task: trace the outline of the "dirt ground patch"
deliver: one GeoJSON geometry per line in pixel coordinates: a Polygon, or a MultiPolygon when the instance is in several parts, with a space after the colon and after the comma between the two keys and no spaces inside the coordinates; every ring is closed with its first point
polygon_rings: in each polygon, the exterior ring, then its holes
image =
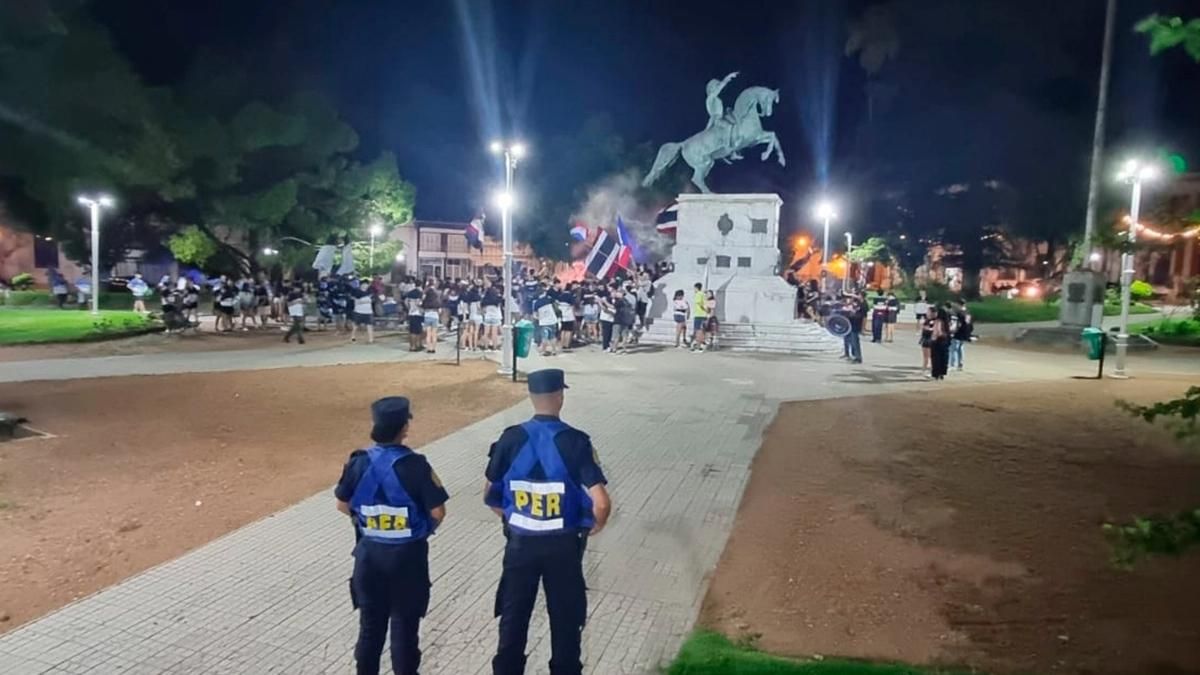
{"type": "Polygon", "coordinates": [[[735,525],[704,604],[701,623],[732,636],[756,638],[765,651],[798,656],[818,654],[973,666],[988,672],[1181,674],[1200,672],[1200,555],[1145,561],[1129,572],[1113,569],[1099,524],[1140,514],[1171,512],[1200,505],[1200,458],[1184,454],[1168,434],[1119,413],[1112,405],[1117,397],[1144,402],[1179,397],[1191,382],[1181,379],[998,385],[783,405],[757,456],[735,525]]]}
{"type": "Polygon", "coordinates": [[[0,620],[0,632],[184,552],[334,484],[349,451],[368,443],[370,401],[384,395],[404,394],[414,400],[413,444],[415,448],[507,407],[523,397],[524,389],[495,376],[493,364],[473,362],[457,367],[447,364],[389,364],[0,384],[0,408],[29,418],[34,426],[57,437],[0,443],[0,620]]]}

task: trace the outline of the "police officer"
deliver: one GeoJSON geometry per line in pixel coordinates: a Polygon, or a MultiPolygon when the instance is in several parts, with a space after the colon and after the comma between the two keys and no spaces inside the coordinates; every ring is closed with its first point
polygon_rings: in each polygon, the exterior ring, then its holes
{"type": "Polygon", "coordinates": [[[448,495],[426,458],[404,445],[412,417],[408,398],[387,396],[372,404],[373,427],[370,436],[377,445],[351,453],[335,491],[338,510],[351,516],[356,528],[355,565],[350,583],[352,604],[360,611],[360,630],[355,652],[358,675],[377,675],[382,652],[391,622],[391,656],[394,675],[417,675],[420,662],[418,627],[428,607],[430,592],[427,539],[444,519],[448,495]]]}
{"type": "Polygon", "coordinates": [[[611,509],[604,476],[588,435],[560,421],[565,386],[563,370],[545,369],[528,374],[528,387],[535,414],[527,423],[507,428],[490,449],[485,501],[502,519],[507,540],[495,610],[500,619],[498,649],[493,661],[493,675],[522,675],[525,669],[527,632],[540,580],[544,587],[551,628],[550,675],[579,675],[582,671],[580,639],[586,615],[586,593],[582,562],[587,537],[603,530],[611,509]]]}

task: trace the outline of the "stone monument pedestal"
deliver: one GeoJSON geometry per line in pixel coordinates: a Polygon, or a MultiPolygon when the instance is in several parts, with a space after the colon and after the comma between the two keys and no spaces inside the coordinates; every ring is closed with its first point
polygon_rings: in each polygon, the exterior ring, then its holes
{"type": "Polygon", "coordinates": [[[644,338],[647,342],[674,343],[674,330],[671,303],[675,291],[683,290],[690,304],[696,282],[715,292],[717,303],[717,317],[721,324],[722,346],[737,349],[772,351],[833,351],[841,349],[841,340],[830,335],[817,324],[795,318],[796,290],[779,276],[780,256],[777,242],[781,199],[775,194],[687,194],[679,196],[677,239],[671,257],[675,271],[657,280],[655,296],[647,315],[655,320],[644,338]]]}

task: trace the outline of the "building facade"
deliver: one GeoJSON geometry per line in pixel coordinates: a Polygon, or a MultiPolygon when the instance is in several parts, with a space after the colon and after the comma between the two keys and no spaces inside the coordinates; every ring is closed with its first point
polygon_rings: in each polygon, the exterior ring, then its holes
{"type": "Polygon", "coordinates": [[[58,269],[61,274],[69,280],[77,278],[82,274],[82,269],[62,253],[59,243],[51,237],[25,232],[0,224],[0,280],[7,282],[17,275],[28,273],[32,275],[36,286],[43,288],[47,286],[47,271],[52,268],[58,269]]]}
{"type": "MultiPolygon", "coordinates": [[[[414,220],[397,227],[388,238],[401,242],[403,246],[403,261],[400,266],[400,274],[409,274],[423,278],[471,278],[481,275],[488,268],[501,269],[504,260],[502,242],[487,236],[482,236],[482,250],[469,246],[464,234],[468,223],[414,220]]],[[[541,262],[527,244],[513,243],[514,263],[527,267],[540,268],[541,262]]]]}

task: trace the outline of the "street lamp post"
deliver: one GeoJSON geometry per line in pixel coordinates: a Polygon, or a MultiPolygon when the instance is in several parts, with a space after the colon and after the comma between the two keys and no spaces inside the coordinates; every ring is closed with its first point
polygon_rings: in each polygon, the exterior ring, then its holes
{"type": "Polygon", "coordinates": [[[821,264],[822,269],[821,290],[823,296],[826,291],[827,285],[828,270],[829,234],[831,221],[837,217],[836,211],[834,205],[829,200],[822,200],[816,206],[814,210],[814,216],[823,223],[824,228],[821,264]]]}
{"type": "Polygon", "coordinates": [[[1126,363],[1129,336],[1128,331],[1128,324],[1131,302],[1131,287],[1134,270],[1134,255],[1132,247],[1136,241],[1136,232],[1139,222],[1142,182],[1155,179],[1158,170],[1152,165],[1144,164],[1134,159],[1127,162],[1118,176],[1119,181],[1132,185],[1128,233],[1128,250],[1124,251],[1121,258],[1121,312],[1116,347],[1116,366],[1112,378],[1127,378],[1126,363]]]}
{"type": "Polygon", "coordinates": [[[513,244],[511,212],[514,203],[513,186],[514,172],[518,162],[525,154],[525,146],[518,142],[507,144],[501,141],[494,141],[489,148],[492,152],[503,157],[505,168],[505,184],[504,191],[497,195],[497,205],[501,208],[502,220],[502,242],[504,263],[503,268],[502,311],[503,323],[501,331],[502,337],[500,374],[511,375],[515,366],[513,358],[513,324],[511,315],[513,266],[513,244]]]}
{"type": "Polygon", "coordinates": [[[78,203],[88,208],[90,212],[91,229],[90,237],[91,241],[91,284],[92,288],[91,313],[94,315],[99,313],[99,249],[100,237],[99,232],[100,212],[101,208],[109,208],[114,205],[114,201],[109,195],[98,195],[94,197],[84,196],[78,196],[78,203]]]}
{"type": "Polygon", "coordinates": [[[846,257],[846,271],[843,283],[844,283],[843,293],[849,291],[851,272],[851,267],[852,263],[851,259],[852,245],[853,240],[852,233],[846,231],[845,236],[847,248],[846,257]]]}

